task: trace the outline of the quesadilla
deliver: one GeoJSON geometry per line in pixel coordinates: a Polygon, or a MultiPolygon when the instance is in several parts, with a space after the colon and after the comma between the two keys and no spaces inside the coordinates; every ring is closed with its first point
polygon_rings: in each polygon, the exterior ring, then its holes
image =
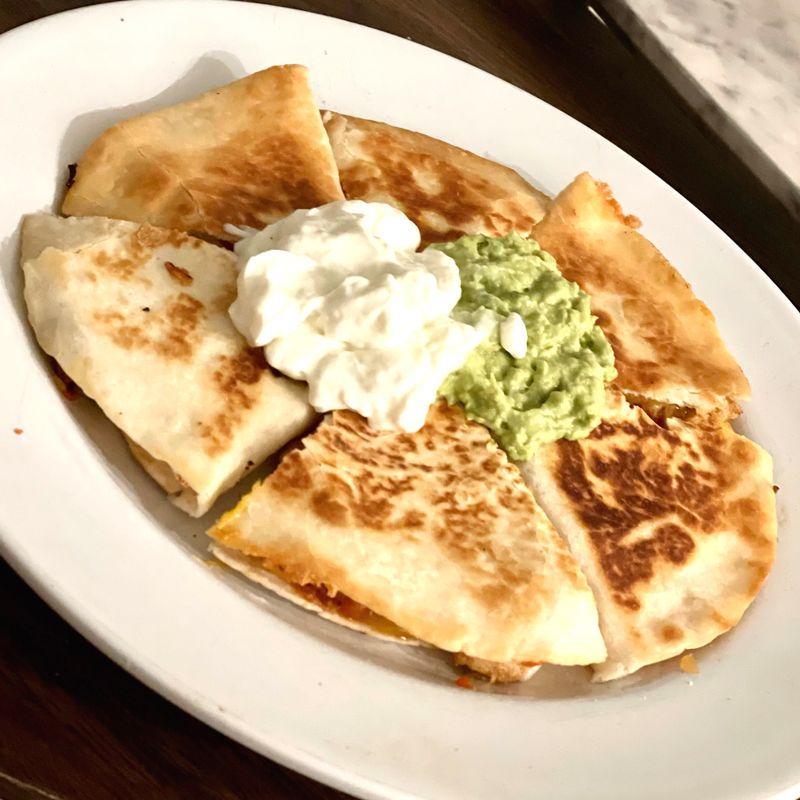
{"type": "Polygon", "coordinates": [[[464,234],[480,233],[500,236],[513,232],[527,234],[543,214],[549,198],[529,184],[512,169],[428,136],[382,123],[325,111],[324,118],[345,195],[349,198],[388,203],[400,209],[420,228],[423,243],[448,241],[464,234]]]}
{"type": "Polygon", "coordinates": [[[206,512],[217,496],[245,473],[310,426],[316,416],[307,402],[305,387],[271,373],[260,351],[250,349],[229,320],[227,309],[235,295],[235,256],[226,250],[181,233],[134,223],[89,217],[65,219],[42,214],[25,217],[22,236],[24,292],[29,318],[40,345],[131,441],[133,453],[178,506],[196,517],[206,512]]]}
{"type": "Polygon", "coordinates": [[[520,468],[545,512],[565,538],[594,591],[608,653],[607,660],[594,666],[595,680],[607,681],[705,644],[736,625],[759,590],[773,563],[776,545],[776,516],[771,459],[766,452],[724,423],[719,427],[697,427],[679,420],[669,420],[666,428],[657,425],[640,409],[623,404],[586,439],[575,441],[562,440],[542,447],[533,460],[520,468]]]}
{"type": "Polygon", "coordinates": [[[729,419],[738,413],[737,400],[749,397],[749,385],[742,371],[722,341],[713,316],[671,264],[648,240],[635,230],[639,220],[624,214],[606,186],[584,172],[556,197],[531,235],[555,258],[564,277],[575,282],[591,297],[592,309],[613,348],[618,375],[616,386],[659,418],[677,410],[682,417],[694,412],[706,417],[729,419]]]}
{"type": "Polygon", "coordinates": [[[224,228],[225,223],[261,228],[299,208],[309,208],[343,198],[333,155],[308,82],[307,69],[296,64],[266,69],[182,103],[120,122],[101,135],[79,160],[76,177],[62,204],[64,215],[97,215],[140,222],[235,241],[224,228]]]}
{"type": "Polygon", "coordinates": [[[275,471],[208,532],[219,545],[259,561],[261,568],[294,585],[323,587],[329,596],[341,594],[421,640],[446,650],[496,662],[540,662],[582,664],[604,659],[605,653],[592,594],[571,555],[528,491],[517,468],[511,465],[483,427],[467,421],[459,410],[439,402],[432,407],[426,424],[418,433],[378,432],[354,412],[335,412],[303,441],[303,448],[289,452],[275,471]]]}

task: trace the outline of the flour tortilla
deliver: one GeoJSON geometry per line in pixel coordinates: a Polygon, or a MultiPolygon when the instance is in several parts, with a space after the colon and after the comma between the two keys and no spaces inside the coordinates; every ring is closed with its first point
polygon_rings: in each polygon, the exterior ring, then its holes
{"type": "Polygon", "coordinates": [[[181,233],[129,222],[87,217],[64,219],[41,214],[24,218],[22,243],[25,296],[29,318],[41,346],[134,444],[132,452],[182,509],[197,517],[206,511],[220,493],[294,437],[306,430],[315,418],[303,386],[276,376],[267,368],[259,351],[251,350],[229,320],[227,309],[235,294],[235,257],[228,251],[181,233]]]}
{"type": "Polygon", "coordinates": [[[88,149],[79,162],[76,177],[62,204],[64,215],[100,215],[156,225],[233,241],[237,239],[224,229],[226,223],[262,228],[299,208],[309,208],[343,198],[333,157],[308,81],[307,69],[296,64],[266,69],[182,103],[123,121],[104,132],[88,149]]]}
{"type": "Polygon", "coordinates": [[[287,454],[278,468],[208,532],[222,546],[259,559],[263,566],[289,583],[323,585],[332,596],[340,592],[423,641],[448,651],[497,662],[524,661],[577,664],[603,660],[605,652],[593,599],[584,578],[567,549],[526,488],[517,467],[511,465],[483,427],[465,420],[463,413],[440,402],[431,408],[426,426],[419,433],[378,432],[352,412],[335,412],[297,449],[287,454]]]}
{"type": "Polygon", "coordinates": [[[618,376],[614,385],[637,401],[688,408],[706,418],[720,420],[731,418],[738,413],[738,400],[748,398],[751,390],[743,372],[725,346],[710,310],[695,296],[691,288],[653,244],[637,232],[638,219],[624,215],[607,186],[582,173],[556,197],[532,233],[535,240],[556,258],[559,269],[566,278],[575,282],[591,297],[592,308],[614,351],[618,376]]]}
{"type": "Polygon", "coordinates": [[[400,209],[419,226],[424,243],[447,241],[468,233],[504,235],[513,231],[527,235],[543,214],[549,198],[528,183],[512,169],[431,137],[382,123],[327,111],[324,117],[345,195],[349,198],[388,203],[400,209]]]}
{"type": "Polygon", "coordinates": [[[593,667],[596,680],[611,680],[705,644],[736,625],[757,594],[774,561],[776,542],[776,516],[771,457],[757,445],[734,432],[727,422],[719,427],[699,427],[677,420],[668,421],[666,429],[656,424],[641,409],[622,404],[586,440],[557,442],[543,446],[521,470],[541,506],[567,541],[595,593],[609,658],[593,667]]]}

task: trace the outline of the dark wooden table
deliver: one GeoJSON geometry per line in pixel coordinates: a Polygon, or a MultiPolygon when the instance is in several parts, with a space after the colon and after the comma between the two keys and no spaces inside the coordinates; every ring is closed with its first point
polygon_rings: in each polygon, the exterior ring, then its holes
{"type": "MultiPolygon", "coordinates": [[[[408,37],[481,67],[552,103],[611,139],[672,184],[738,242],[798,305],[800,301],[800,230],[788,213],[612,26],[608,27],[582,0],[515,0],[493,4],[476,0],[318,0],[310,2],[277,3],[333,15],[408,37]]],[[[223,800],[341,798],[345,796],[287,770],[226,739],[151,692],[94,649],[55,614],[4,565],[0,564],[0,799],[68,798],[74,800],[168,798],[223,800]]],[[[77,0],[0,0],[0,32],[45,15],[88,4],[77,0]]]]}

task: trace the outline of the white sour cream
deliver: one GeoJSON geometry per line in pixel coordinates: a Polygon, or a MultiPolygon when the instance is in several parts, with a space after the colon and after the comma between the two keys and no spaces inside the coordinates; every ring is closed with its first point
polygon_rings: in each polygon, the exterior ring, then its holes
{"type": "Polygon", "coordinates": [[[517,312],[511,312],[499,325],[499,337],[501,346],[514,358],[522,358],[526,355],[527,349],[527,331],[524,320],[517,312]]]}
{"type": "Polygon", "coordinates": [[[235,247],[240,267],[236,299],[229,311],[234,324],[253,346],[264,346],[267,362],[287,376],[310,383],[310,402],[319,412],[348,408],[366,417],[374,428],[413,431],[421,428],[444,377],[462,365],[471,351],[487,336],[487,325],[472,326],[449,316],[461,293],[459,270],[452,258],[436,250],[416,252],[421,237],[415,225],[401,212],[386,204],[357,201],[338,201],[314,209],[297,211],[280,221],[242,239],[235,247]]]}

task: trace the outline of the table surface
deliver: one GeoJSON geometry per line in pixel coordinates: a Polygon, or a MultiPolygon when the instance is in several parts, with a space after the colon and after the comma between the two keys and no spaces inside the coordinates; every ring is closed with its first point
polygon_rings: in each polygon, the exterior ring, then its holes
{"type": "Polygon", "coordinates": [[[654,0],[603,0],[605,9],[667,79],[782,201],[800,222],[800,128],[797,123],[800,110],[800,3],[794,0],[654,0]]]}
{"type": "MultiPolygon", "coordinates": [[[[749,253],[796,304],[800,304],[800,230],[785,209],[612,24],[603,22],[603,9],[580,0],[510,0],[494,5],[477,0],[312,0],[276,3],[332,15],[405,36],[476,65],[535,94],[600,132],[660,175],[711,218],[749,253]]],[[[144,687],[82,639],[0,561],[0,796],[6,800],[89,800],[134,798],[243,800],[268,797],[277,800],[330,800],[347,797],[279,766],[216,733],[144,687]]],[[[88,4],[83,0],[1,0],[0,32],[51,13],[88,4]]]]}

